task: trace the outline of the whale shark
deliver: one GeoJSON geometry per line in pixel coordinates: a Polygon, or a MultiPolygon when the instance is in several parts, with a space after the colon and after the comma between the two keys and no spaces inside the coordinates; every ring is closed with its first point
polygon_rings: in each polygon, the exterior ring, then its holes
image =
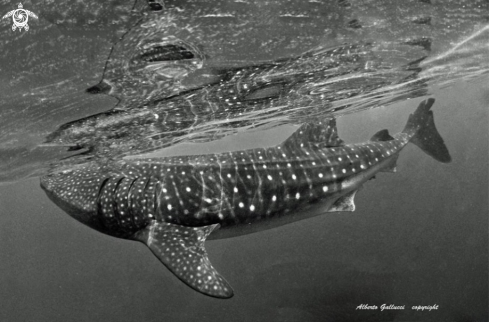
{"type": "Polygon", "coordinates": [[[347,144],[339,138],[335,118],[327,118],[304,124],[282,143],[276,146],[213,154],[151,158],[93,161],[66,170],[53,172],[41,178],[41,186],[51,200],[75,219],[101,232],[115,237],[143,242],[170,271],[186,284],[200,293],[217,298],[230,298],[234,294],[231,286],[209,261],[204,244],[207,239],[230,238],[269,229],[329,212],[355,211],[354,197],[359,188],[381,171],[395,172],[397,159],[401,151],[410,141],[436,160],[445,163],[450,162],[451,158],[443,139],[436,129],[431,108],[435,100],[431,98],[420,103],[415,112],[409,116],[404,130],[391,136],[385,129],[375,133],[369,141],[359,144],[347,144]]]}

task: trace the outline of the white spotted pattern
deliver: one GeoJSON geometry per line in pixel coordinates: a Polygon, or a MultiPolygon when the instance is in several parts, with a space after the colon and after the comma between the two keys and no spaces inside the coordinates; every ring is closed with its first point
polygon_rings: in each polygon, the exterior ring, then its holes
{"type": "Polygon", "coordinates": [[[222,298],[230,298],[233,294],[232,289],[222,276],[217,272],[211,264],[207,256],[204,246],[205,239],[216,227],[216,225],[201,227],[186,227],[165,223],[154,223],[146,229],[146,235],[142,235],[142,240],[147,243],[149,247],[153,252],[170,270],[189,286],[205,294],[222,298]]]}

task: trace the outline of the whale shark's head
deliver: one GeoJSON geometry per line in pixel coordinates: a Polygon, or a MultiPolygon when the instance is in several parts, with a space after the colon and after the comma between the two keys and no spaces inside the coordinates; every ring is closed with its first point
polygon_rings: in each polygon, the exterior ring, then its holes
{"type": "Polygon", "coordinates": [[[93,168],[85,167],[81,168],[61,171],[41,177],[40,183],[42,188],[53,202],[75,219],[99,231],[103,231],[103,227],[97,217],[97,200],[99,193],[99,188],[102,184],[104,179],[100,172],[93,168]]]}

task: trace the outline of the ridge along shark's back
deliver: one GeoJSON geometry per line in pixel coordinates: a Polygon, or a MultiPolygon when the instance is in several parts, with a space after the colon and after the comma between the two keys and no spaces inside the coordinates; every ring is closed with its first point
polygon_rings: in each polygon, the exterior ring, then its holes
{"type": "Polygon", "coordinates": [[[357,190],[380,171],[393,171],[400,150],[410,141],[441,162],[449,162],[451,158],[443,141],[435,127],[430,109],[435,100],[431,99],[421,103],[415,113],[411,115],[403,132],[391,136],[387,130],[378,131],[367,143],[347,145],[338,137],[334,119],[303,125],[285,142],[273,148],[255,149],[210,155],[187,156],[108,163],[102,166],[94,163],[73,170],[52,174],[41,179],[41,184],[52,200],[76,219],[106,234],[144,242],[163,263],[186,284],[204,294],[225,299],[233,295],[232,288],[210,264],[203,243],[209,235],[228,237],[274,227],[327,212],[355,210],[353,199],[357,190]]]}

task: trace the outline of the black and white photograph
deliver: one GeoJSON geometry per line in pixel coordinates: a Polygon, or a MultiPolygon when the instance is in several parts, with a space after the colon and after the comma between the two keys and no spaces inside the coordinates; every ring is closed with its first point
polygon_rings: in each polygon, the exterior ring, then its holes
{"type": "Polygon", "coordinates": [[[489,322],[489,0],[55,0],[0,0],[0,322],[151,322],[162,321],[373,322],[380,321],[489,322]]]}

